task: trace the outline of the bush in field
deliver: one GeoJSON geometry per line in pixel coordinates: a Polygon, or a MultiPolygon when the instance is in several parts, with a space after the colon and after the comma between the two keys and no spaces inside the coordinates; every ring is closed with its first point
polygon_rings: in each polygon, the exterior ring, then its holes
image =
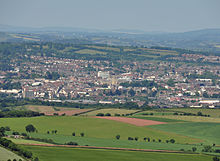
{"type": "Polygon", "coordinates": [[[220,161],[218,157],[216,155],[214,158],[213,156],[213,161],[220,161]]]}
{"type": "Polygon", "coordinates": [[[138,141],[138,137],[133,138],[136,140],[134,141],[138,141]]]}
{"type": "Polygon", "coordinates": [[[96,114],[96,116],[104,116],[104,114],[103,113],[100,113],[96,114]]]}
{"type": "Polygon", "coordinates": [[[35,132],[36,130],[36,128],[31,124],[30,124],[25,127],[25,128],[27,132],[35,132]]]}
{"type": "Polygon", "coordinates": [[[135,140],[131,137],[128,137],[128,140],[135,140]]]}
{"type": "Polygon", "coordinates": [[[12,135],[19,135],[19,132],[12,132],[12,135]]]}
{"type": "Polygon", "coordinates": [[[76,136],[75,131],[74,133],[73,131],[72,136],[76,136]]]}
{"type": "Polygon", "coordinates": [[[212,147],[209,145],[205,145],[202,150],[204,152],[212,152],[212,147]]]}
{"type": "Polygon", "coordinates": [[[111,114],[110,113],[106,113],[105,116],[111,116],[111,114]]]}
{"type": "Polygon", "coordinates": [[[120,135],[116,135],[116,139],[119,140],[120,139],[120,135]]]}
{"type": "Polygon", "coordinates": [[[171,144],[172,143],[175,143],[175,140],[174,139],[170,139],[171,144]]]}
{"type": "Polygon", "coordinates": [[[161,139],[158,139],[158,142],[161,142],[161,139]]]}
{"type": "Polygon", "coordinates": [[[38,157],[37,157],[33,160],[35,161],[39,161],[38,157]]]}
{"type": "Polygon", "coordinates": [[[81,135],[79,136],[84,137],[84,133],[83,132],[79,134],[81,135]]]}
{"type": "Polygon", "coordinates": [[[119,116],[121,115],[116,113],[115,116],[119,116]]]}
{"type": "Polygon", "coordinates": [[[71,141],[71,142],[66,143],[66,145],[78,145],[78,143],[74,142],[71,141]]]}
{"type": "Polygon", "coordinates": [[[192,151],[194,152],[198,149],[196,147],[192,147],[192,151]]]}

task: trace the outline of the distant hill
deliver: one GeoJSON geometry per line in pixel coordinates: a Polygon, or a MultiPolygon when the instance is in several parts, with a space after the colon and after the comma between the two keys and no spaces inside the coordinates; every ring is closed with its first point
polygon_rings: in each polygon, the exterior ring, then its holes
{"type": "Polygon", "coordinates": [[[74,43],[78,40],[89,43],[104,44],[122,46],[147,46],[145,47],[157,46],[188,49],[192,50],[207,51],[215,53],[220,53],[220,29],[207,29],[178,33],[151,32],[147,32],[139,30],[135,30],[119,29],[106,31],[102,30],[90,29],[79,28],[65,27],[46,27],[40,28],[20,27],[16,27],[5,25],[0,25],[0,42],[6,42],[29,41],[57,41],[74,43]]]}

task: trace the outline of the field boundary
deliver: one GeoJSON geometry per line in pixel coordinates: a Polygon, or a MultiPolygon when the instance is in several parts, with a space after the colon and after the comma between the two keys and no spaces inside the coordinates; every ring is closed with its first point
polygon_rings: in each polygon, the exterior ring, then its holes
{"type": "Polygon", "coordinates": [[[87,146],[71,145],[59,145],[51,144],[53,145],[49,144],[33,144],[25,143],[20,145],[35,146],[52,147],[59,147],[76,148],[81,148],[92,149],[96,149],[113,150],[129,151],[133,151],[148,152],[154,152],[171,153],[175,153],[192,154],[200,154],[198,153],[194,153],[190,152],[180,151],[164,150],[160,150],[146,149],[140,149],[128,148],[124,148],[108,147],[101,147],[91,146],[87,146]]]}

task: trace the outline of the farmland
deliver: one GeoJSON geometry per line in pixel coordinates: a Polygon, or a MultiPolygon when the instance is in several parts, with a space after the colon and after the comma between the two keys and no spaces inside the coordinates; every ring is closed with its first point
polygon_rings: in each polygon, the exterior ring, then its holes
{"type": "Polygon", "coordinates": [[[51,106],[35,105],[26,105],[22,106],[19,106],[14,109],[19,110],[27,110],[43,113],[46,115],[54,115],[52,114],[56,113],[60,115],[64,114],[67,115],[71,116],[75,114],[78,114],[83,112],[90,111],[90,109],[82,109],[76,108],[60,107],[51,106]]]}
{"type": "Polygon", "coordinates": [[[6,148],[2,148],[0,145],[0,161],[7,161],[9,159],[13,160],[14,159],[18,159],[16,160],[21,159],[23,160],[23,159],[14,153],[10,151],[5,149],[6,148]]]}
{"type": "Polygon", "coordinates": [[[104,114],[108,113],[112,115],[113,116],[116,114],[124,115],[136,112],[139,110],[134,110],[120,109],[111,109],[107,108],[109,109],[101,109],[90,112],[84,114],[82,115],[89,116],[95,116],[99,113],[103,113],[104,114]]]}
{"type": "Polygon", "coordinates": [[[206,161],[211,160],[211,156],[200,155],[190,154],[182,154],[164,153],[146,152],[126,151],[94,149],[69,148],[61,147],[48,147],[30,146],[25,147],[29,149],[34,153],[34,155],[38,156],[40,160],[45,161],[51,161],[70,160],[74,160],[83,161],[87,160],[92,161],[113,161],[117,160],[124,161],[153,161],[157,160],[164,161],[170,160],[168,161],[176,161],[177,157],[179,161],[184,161],[188,160],[193,161],[206,161]],[[55,154],[63,154],[61,155],[53,155],[55,154]]]}
{"type": "MultiPolygon", "coordinates": [[[[110,109],[99,109],[77,116],[44,116],[24,118],[0,118],[0,126],[9,126],[13,131],[17,131],[20,133],[25,132],[25,126],[31,124],[35,126],[38,132],[28,133],[30,137],[50,140],[59,145],[63,145],[70,142],[75,142],[80,146],[86,146],[86,148],[74,147],[44,147],[47,143],[31,140],[8,138],[23,147],[28,149],[41,160],[45,161],[56,160],[60,160],[60,156],[66,160],[71,160],[73,156],[77,160],[85,160],[84,155],[89,155],[90,160],[100,160],[104,158],[108,160],[115,160],[115,157],[123,159],[126,154],[132,160],[143,160],[147,158],[151,160],[163,159],[165,157],[169,158],[171,161],[178,157],[178,160],[184,159],[193,160],[212,160],[211,156],[207,156],[199,154],[187,154],[188,152],[192,152],[192,147],[196,148],[196,152],[201,153],[204,148],[204,145],[216,145],[216,147],[212,147],[213,150],[217,149],[220,144],[220,139],[218,134],[220,133],[220,126],[217,119],[213,114],[212,117],[191,116],[173,115],[177,110],[166,109],[162,110],[158,109],[154,109],[146,111],[142,111],[122,109],[110,109]],[[169,153],[142,152],[136,151],[107,150],[102,148],[124,148],[150,150],[166,150],[183,152],[183,154],[169,153]],[[145,122],[150,123],[155,121],[156,123],[149,126],[141,126],[128,122],[139,120],[143,123],[145,122]],[[97,113],[109,113],[113,116],[96,117],[97,113]],[[63,153],[57,158],[53,158],[55,153],[59,153],[60,150],[63,153]],[[166,141],[171,139],[175,139],[175,143],[168,142],[166,141]],[[116,139],[116,135],[120,135],[120,139],[116,139]],[[52,133],[53,130],[57,130],[56,134],[52,133]],[[116,117],[114,116],[116,113],[121,115],[116,117]],[[39,144],[42,146],[32,146],[35,144],[39,144]],[[91,149],[91,147],[96,147],[100,149],[91,149]],[[125,115],[131,113],[135,114],[127,116],[125,115]],[[128,137],[133,138],[133,140],[129,140],[128,137]],[[149,138],[149,141],[143,138],[149,138]],[[212,119],[212,123],[208,121],[212,119]],[[84,136],[80,136],[83,132],[84,136]],[[47,154],[43,152],[47,150],[47,154]]],[[[46,108],[55,109],[56,112],[61,112],[57,109],[63,111],[69,110],[73,108],[51,107],[45,107],[46,108]]],[[[39,110],[39,109],[44,110],[44,106],[31,106],[32,109],[39,110]]],[[[179,111],[182,112],[190,112],[185,109],[181,109],[187,111],[179,111]]],[[[217,109],[214,113],[219,113],[217,109]]],[[[6,133],[11,135],[11,131],[6,133]]],[[[219,153],[211,153],[215,155],[219,153]]],[[[29,106],[23,106],[27,108],[29,106]]],[[[195,111],[196,113],[200,111],[195,111]]]]}
{"type": "Polygon", "coordinates": [[[218,123],[204,123],[198,122],[200,123],[190,123],[172,124],[168,124],[152,126],[152,128],[159,129],[164,131],[175,132],[175,133],[187,136],[198,138],[204,140],[206,144],[212,144],[214,143],[220,145],[220,139],[219,135],[220,131],[220,124],[218,123]]]}
{"type": "Polygon", "coordinates": [[[152,138],[159,139],[159,138],[163,140],[174,138],[179,143],[195,143],[200,142],[200,140],[193,138],[177,135],[174,133],[165,132],[147,127],[137,127],[137,126],[110,120],[96,118],[84,117],[79,117],[61,116],[63,117],[55,116],[43,117],[25,118],[4,118],[0,119],[0,126],[7,126],[11,127],[14,131],[25,132],[25,126],[29,124],[33,124],[37,129],[39,134],[45,134],[49,131],[56,129],[58,134],[71,136],[73,132],[80,133],[82,132],[85,133],[85,137],[98,138],[115,138],[116,135],[121,135],[121,140],[127,140],[128,137],[136,137],[143,138],[147,136],[152,138]]]}

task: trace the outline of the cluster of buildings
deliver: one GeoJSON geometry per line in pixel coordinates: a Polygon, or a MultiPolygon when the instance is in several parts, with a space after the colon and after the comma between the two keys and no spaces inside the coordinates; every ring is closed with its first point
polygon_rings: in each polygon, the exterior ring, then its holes
{"type": "Polygon", "coordinates": [[[9,74],[10,76],[11,83],[19,82],[22,86],[17,89],[6,89],[0,88],[0,93],[12,94],[14,97],[25,98],[35,98],[52,101],[68,101],[84,103],[103,103],[108,104],[134,102],[140,106],[144,105],[162,107],[204,107],[215,108],[220,107],[220,66],[218,65],[213,66],[211,65],[200,66],[189,64],[178,63],[163,61],[159,62],[149,61],[136,61],[132,62],[124,61],[116,61],[116,62],[97,60],[87,60],[67,59],[50,57],[30,56],[31,61],[27,62],[13,63],[14,70],[8,71],[0,71],[0,84],[4,84],[8,79],[9,74]],[[59,78],[54,80],[46,77],[47,72],[59,74],[59,78]],[[145,81],[154,83],[144,86],[139,84],[145,81]],[[207,73],[211,73],[210,77],[207,76],[207,73]]]}

